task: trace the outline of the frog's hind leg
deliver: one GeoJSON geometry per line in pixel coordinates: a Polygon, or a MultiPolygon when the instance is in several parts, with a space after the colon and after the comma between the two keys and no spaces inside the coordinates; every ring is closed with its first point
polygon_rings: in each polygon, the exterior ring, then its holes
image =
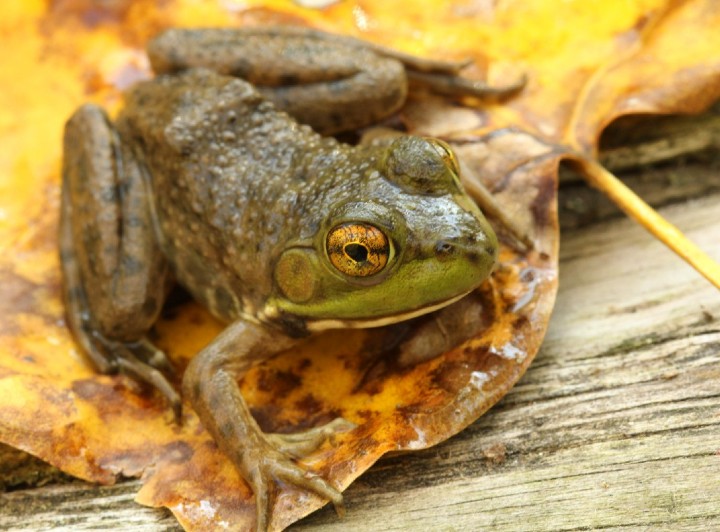
{"type": "Polygon", "coordinates": [[[365,126],[391,115],[401,107],[407,97],[407,82],[403,65],[395,59],[378,55],[363,41],[304,28],[288,27],[263,27],[259,28],[191,29],[169,29],[148,44],[148,55],[154,71],[158,73],[170,73],[192,68],[206,68],[221,74],[241,78],[251,83],[265,98],[303,124],[309,125],[319,133],[328,135],[365,126]]]}
{"type": "Polygon", "coordinates": [[[145,193],[141,170],[128,148],[124,146],[103,110],[95,106],[87,105],[78,109],[65,126],[62,197],[59,237],[64,282],[63,287],[68,325],[78,343],[99,370],[104,373],[124,372],[157,388],[169,401],[178,416],[180,405],[179,396],[160,370],[170,370],[171,366],[165,355],[145,337],[160,312],[167,289],[167,265],[159,250],[145,193]]]}

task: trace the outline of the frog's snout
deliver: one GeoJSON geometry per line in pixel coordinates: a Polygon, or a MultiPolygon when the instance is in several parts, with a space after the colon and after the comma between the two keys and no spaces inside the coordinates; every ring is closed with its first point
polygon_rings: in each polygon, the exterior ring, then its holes
{"type": "Polygon", "coordinates": [[[467,238],[453,239],[442,238],[435,243],[434,250],[435,255],[439,261],[455,259],[463,257],[472,263],[476,263],[488,259],[494,261],[497,253],[497,249],[492,242],[487,242],[467,241],[467,238]]]}

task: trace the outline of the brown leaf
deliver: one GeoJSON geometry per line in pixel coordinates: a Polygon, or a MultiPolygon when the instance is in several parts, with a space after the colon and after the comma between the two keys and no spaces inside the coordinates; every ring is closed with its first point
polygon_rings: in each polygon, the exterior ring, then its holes
{"type": "MultiPolygon", "coordinates": [[[[243,381],[243,392],[263,429],[284,432],[317,425],[341,415],[359,425],[302,461],[305,465],[344,488],[387,451],[428,447],[461,430],[503,396],[522,374],[539,348],[553,304],[556,287],[558,245],[555,194],[558,161],[571,149],[591,155],[603,126],[626,112],[693,112],[701,109],[720,95],[720,16],[712,1],[628,0],[606,1],[600,9],[580,1],[564,2],[561,14],[555,2],[491,3],[438,2],[433,9],[396,0],[342,2],[321,11],[303,9],[282,1],[250,2],[251,7],[239,10],[185,0],[96,2],[59,0],[44,5],[5,3],[0,9],[3,35],[12,54],[5,54],[0,72],[0,133],[3,143],[0,178],[0,417],[0,440],[47,460],[72,475],[97,482],[112,482],[119,475],[144,475],[145,485],[137,497],[141,503],[170,508],[186,528],[199,530],[224,524],[232,528],[249,528],[255,519],[252,493],[189,411],[179,428],[161,399],[126,378],[96,375],[75,347],[65,327],[60,299],[56,236],[61,129],[74,108],[88,99],[117,110],[123,88],[148,74],[143,44],[163,27],[192,25],[221,26],[253,23],[308,23],[324,29],[356,35],[419,55],[476,60],[466,74],[504,85],[526,72],[530,83],[517,98],[500,104],[430,98],[412,100],[400,116],[410,132],[440,136],[452,142],[469,173],[465,178],[481,180],[535,241],[535,250],[522,254],[505,245],[495,276],[473,295],[432,319],[418,320],[411,333],[399,326],[382,331],[329,332],[254,369],[243,381]],[[425,359],[425,331],[439,323],[474,336],[436,359],[425,359]],[[397,344],[391,356],[378,356],[390,344],[397,344]]],[[[192,302],[172,306],[157,326],[157,341],[181,367],[223,327],[192,302]]],[[[272,526],[283,527],[325,503],[289,488],[281,494],[272,526]]]]}

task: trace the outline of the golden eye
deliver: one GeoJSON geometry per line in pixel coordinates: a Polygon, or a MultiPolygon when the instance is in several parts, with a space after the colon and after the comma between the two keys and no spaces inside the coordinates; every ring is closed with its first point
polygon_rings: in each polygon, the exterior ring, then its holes
{"type": "Polygon", "coordinates": [[[456,156],[451,148],[448,144],[441,140],[432,138],[434,139],[427,139],[441,157],[445,163],[453,172],[455,174],[459,176],[460,170],[458,161],[456,156]]]}
{"type": "Polygon", "coordinates": [[[368,277],[381,271],[387,264],[390,253],[390,244],[384,233],[375,226],[360,222],[350,222],[335,227],[327,234],[326,249],[330,261],[335,268],[343,274],[355,277],[368,277]]]}

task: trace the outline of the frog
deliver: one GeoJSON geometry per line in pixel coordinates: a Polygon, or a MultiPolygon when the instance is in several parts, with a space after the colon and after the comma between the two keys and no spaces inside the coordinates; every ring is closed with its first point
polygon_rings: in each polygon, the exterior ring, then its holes
{"type": "Polygon", "coordinates": [[[266,433],[259,427],[239,389],[238,380],[255,365],[297,345],[309,336],[332,328],[366,328],[392,325],[443,308],[471,293],[490,276],[498,257],[498,240],[486,217],[462,186],[458,161],[450,147],[441,140],[403,134],[385,142],[351,145],[331,135],[367,126],[394,114],[405,103],[412,80],[439,94],[504,95],[517,87],[492,88],[458,75],[466,63],[419,58],[353,38],[295,26],[221,29],[170,29],[148,43],[148,56],[156,76],[138,83],[126,91],[124,105],[113,120],[98,104],[84,104],[67,120],[64,136],[59,242],[67,323],[79,347],[101,373],[123,373],[158,390],[180,421],[184,399],[255,494],[256,530],[268,529],[275,497],[285,483],[329,501],[342,511],[341,490],[297,461],[336,434],[356,426],[342,418],[296,434],[266,433]],[[178,284],[226,326],[220,334],[192,358],[182,377],[181,393],[172,385],[173,365],[150,337],[172,287],[178,284]]]}

